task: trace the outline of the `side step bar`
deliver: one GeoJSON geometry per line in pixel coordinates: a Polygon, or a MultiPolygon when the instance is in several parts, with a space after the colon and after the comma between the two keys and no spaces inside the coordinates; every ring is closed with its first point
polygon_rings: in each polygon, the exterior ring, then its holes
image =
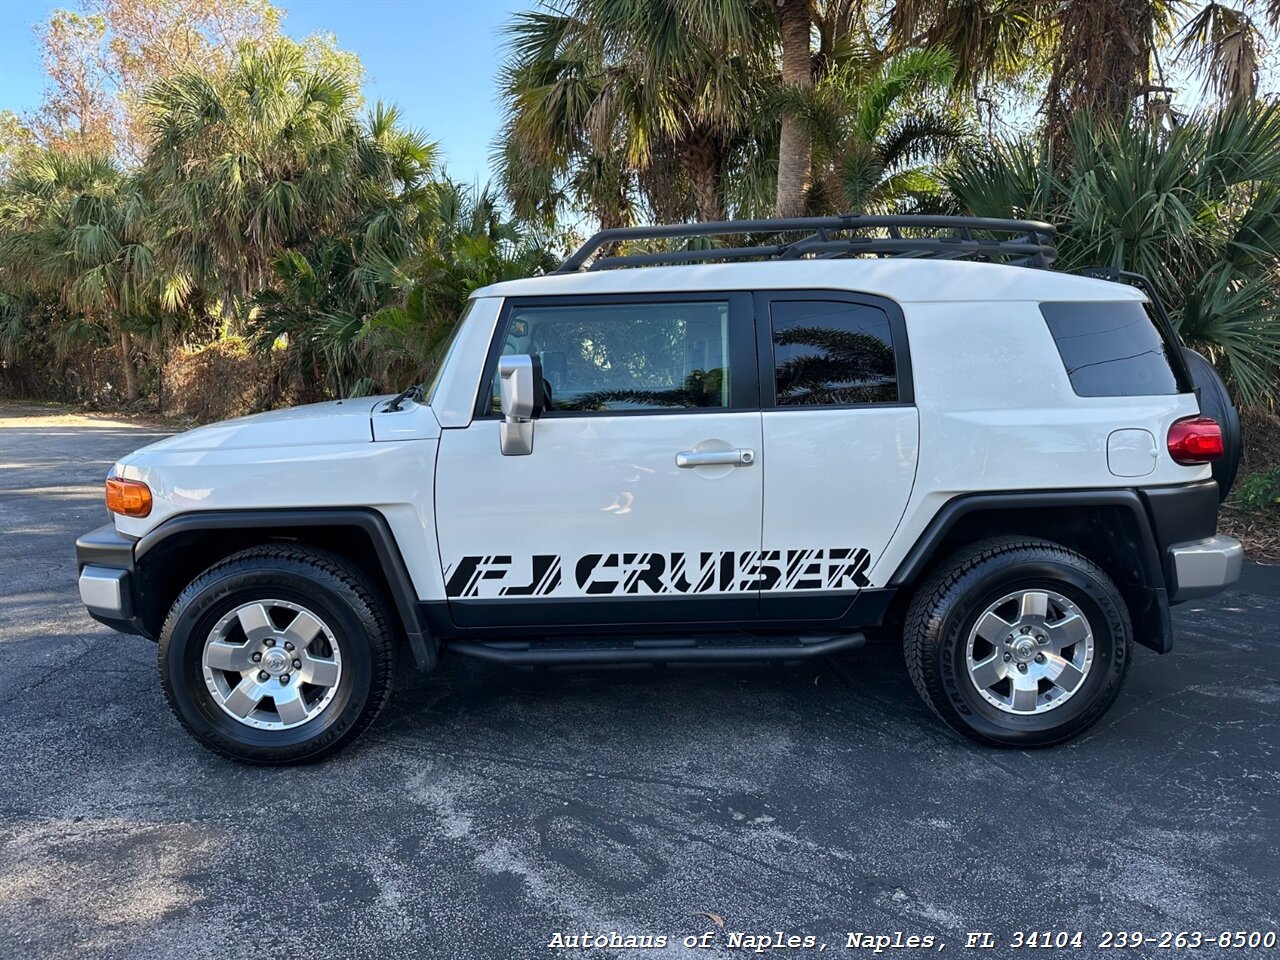
{"type": "Polygon", "coordinates": [[[861,647],[866,641],[862,633],[748,641],[690,638],[622,641],[615,643],[588,641],[579,644],[518,641],[450,641],[444,649],[463,656],[516,666],[545,666],[640,663],[795,661],[816,658],[861,647]]]}

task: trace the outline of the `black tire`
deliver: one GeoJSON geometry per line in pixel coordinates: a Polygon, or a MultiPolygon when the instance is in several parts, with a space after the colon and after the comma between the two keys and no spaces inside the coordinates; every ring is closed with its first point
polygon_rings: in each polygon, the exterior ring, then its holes
{"type": "Polygon", "coordinates": [[[252,548],[229,556],[206,571],[182,591],[170,610],[159,639],[159,671],[168,704],[187,730],[206,747],[229,758],[256,764],[283,764],[314,760],[335,753],[357,738],[374,720],[391,695],[398,646],[377,590],[359,570],[334,553],[306,546],[272,545],[252,548]],[[219,619],[242,604],[267,598],[300,604],[330,626],[344,665],[331,700],[316,716],[295,727],[276,730],[255,729],[240,722],[217,705],[204,679],[202,660],[205,642],[219,619]]]}
{"type": "Polygon", "coordinates": [[[954,730],[987,745],[1022,748],[1049,746],[1072,739],[1096,722],[1117,698],[1130,664],[1132,628],[1126,606],[1114,583],[1095,563],[1059,545],[1031,538],[1000,537],[978,542],[951,555],[920,584],[909,606],[904,629],[905,658],[914,686],[932,711],[954,730]],[[1092,665],[1071,697],[1040,714],[1016,714],[1003,711],[982,698],[965,665],[968,636],[987,606],[1017,590],[1047,588],[1074,603],[1092,628],[1094,648],[1092,665]]]}
{"type": "Polygon", "coordinates": [[[1243,439],[1238,412],[1229,395],[1224,382],[1210,361],[1201,354],[1189,348],[1184,348],[1184,353],[1194,385],[1200,388],[1200,408],[1203,415],[1213,418],[1221,426],[1224,445],[1224,456],[1212,464],[1213,475],[1219,486],[1220,501],[1225,501],[1234,483],[1243,453],[1243,439]]]}

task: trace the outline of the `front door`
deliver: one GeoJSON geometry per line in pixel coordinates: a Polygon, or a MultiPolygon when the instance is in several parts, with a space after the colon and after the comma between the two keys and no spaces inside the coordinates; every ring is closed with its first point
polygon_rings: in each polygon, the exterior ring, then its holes
{"type": "Polygon", "coordinates": [[[451,616],[458,626],[477,627],[751,621],[758,615],[763,494],[761,421],[751,298],[744,293],[520,298],[505,303],[484,375],[476,415],[468,427],[443,430],[436,474],[437,533],[451,616]],[[531,454],[503,455],[493,377],[501,354],[537,354],[542,362],[545,410],[535,422],[531,454]]]}

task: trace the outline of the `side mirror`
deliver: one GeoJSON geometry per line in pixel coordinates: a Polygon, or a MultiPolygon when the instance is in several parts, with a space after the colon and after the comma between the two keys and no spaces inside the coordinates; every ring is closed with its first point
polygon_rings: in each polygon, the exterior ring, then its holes
{"type": "Polygon", "coordinates": [[[541,416],[543,409],[543,382],[541,358],[536,355],[511,355],[500,357],[498,365],[500,407],[505,419],[500,425],[500,446],[503,455],[530,455],[533,447],[533,420],[541,416]]]}

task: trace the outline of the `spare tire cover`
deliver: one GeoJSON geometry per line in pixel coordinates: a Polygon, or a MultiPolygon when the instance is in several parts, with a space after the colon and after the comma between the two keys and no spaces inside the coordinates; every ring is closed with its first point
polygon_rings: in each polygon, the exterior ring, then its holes
{"type": "Polygon", "coordinates": [[[1224,443],[1224,456],[1212,464],[1213,475],[1219,486],[1220,500],[1225,500],[1235,480],[1243,450],[1242,436],[1238,412],[1231,400],[1224,382],[1209,360],[1197,351],[1184,347],[1184,352],[1193,382],[1200,390],[1200,410],[1203,415],[1213,418],[1222,428],[1224,443]]]}

